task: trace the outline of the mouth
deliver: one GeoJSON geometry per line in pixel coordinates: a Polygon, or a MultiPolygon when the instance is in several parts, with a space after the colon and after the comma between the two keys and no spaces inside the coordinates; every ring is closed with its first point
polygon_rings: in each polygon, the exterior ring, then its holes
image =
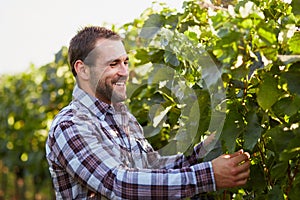
{"type": "Polygon", "coordinates": [[[123,77],[120,77],[114,81],[113,84],[113,85],[121,87],[127,86],[126,85],[127,78],[123,77]]]}
{"type": "Polygon", "coordinates": [[[119,86],[125,86],[125,84],[126,86],[125,81],[119,81],[115,83],[114,84],[114,85],[119,86]]]}

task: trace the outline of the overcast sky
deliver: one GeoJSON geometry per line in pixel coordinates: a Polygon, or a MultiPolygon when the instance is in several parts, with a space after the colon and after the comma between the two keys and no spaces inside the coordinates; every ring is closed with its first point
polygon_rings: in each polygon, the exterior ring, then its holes
{"type": "MultiPolygon", "coordinates": [[[[27,70],[31,62],[38,67],[53,61],[55,53],[63,46],[67,46],[71,38],[76,34],[77,30],[86,25],[101,25],[104,23],[121,25],[125,23],[133,21],[133,19],[139,17],[144,10],[152,5],[152,0],[60,0],[0,0],[0,57],[1,61],[0,66],[0,74],[7,73],[11,74],[27,70]]],[[[184,0],[159,0],[157,1],[167,3],[170,7],[180,9],[184,0]]]]}

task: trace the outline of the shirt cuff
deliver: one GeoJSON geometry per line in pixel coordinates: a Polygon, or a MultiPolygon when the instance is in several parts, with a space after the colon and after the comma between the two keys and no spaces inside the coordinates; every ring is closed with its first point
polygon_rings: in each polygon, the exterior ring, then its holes
{"type": "Polygon", "coordinates": [[[213,190],[216,191],[216,184],[215,180],[214,173],[212,165],[212,164],[211,160],[210,162],[208,162],[210,168],[212,180],[213,186],[213,190]]]}
{"type": "Polygon", "coordinates": [[[211,162],[203,162],[196,165],[194,165],[196,174],[196,180],[197,188],[196,193],[198,194],[216,191],[216,187],[214,175],[211,162]]]}

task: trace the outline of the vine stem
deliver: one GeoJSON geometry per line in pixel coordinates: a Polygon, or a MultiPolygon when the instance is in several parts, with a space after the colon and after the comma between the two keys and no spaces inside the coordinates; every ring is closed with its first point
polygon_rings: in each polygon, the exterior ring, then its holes
{"type": "MultiPolygon", "coordinates": [[[[267,168],[265,159],[264,154],[260,146],[258,145],[257,144],[258,148],[258,149],[260,153],[262,165],[265,173],[265,178],[267,179],[268,185],[272,185],[270,186],[274,185],[271,183],[269,172],[269,169],[267,168]]],[[[263,149],[266,145],[263,137],[261,137],[261,139],[263,147],[263,149]]]]}
{"type": "Polygon", "coordinates": [[[293,172],[292,174],[292,172],[290,164],[288,164],[288,186],[286,190],[286,199],[288,199],[289,193],[292,188],[294,180],[295,180],[295,178],[299,171],[300,165],[300,161],[298,160],[297,159],[297,163],[293,172]]]}
{"type": "Polygon", "coordinates": [[[227,200],[226,199],[227,190],[224,190],[223,195],[223,200],[227,200]]]}

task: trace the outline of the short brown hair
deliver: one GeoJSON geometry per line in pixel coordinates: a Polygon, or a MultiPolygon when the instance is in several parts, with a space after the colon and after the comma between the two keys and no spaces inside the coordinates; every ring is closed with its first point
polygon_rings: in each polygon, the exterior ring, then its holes
{"type": "Polygon", "coordinates": [[[68,52],[68,56],[70,67],[75,78],[77,74],[74,68],[74,65],[77,60],[81,60],[84,61],[84,60],[88,55],[95,47],[95,45],[98,39],[102,39],[102,38],[106,39],[121,40],[121,37],[115,32],[111,30],[107,29],[103,27],[93,26],[89,26],[91,27],[86,27],[81,30],[71,39],[68,52]]]}

